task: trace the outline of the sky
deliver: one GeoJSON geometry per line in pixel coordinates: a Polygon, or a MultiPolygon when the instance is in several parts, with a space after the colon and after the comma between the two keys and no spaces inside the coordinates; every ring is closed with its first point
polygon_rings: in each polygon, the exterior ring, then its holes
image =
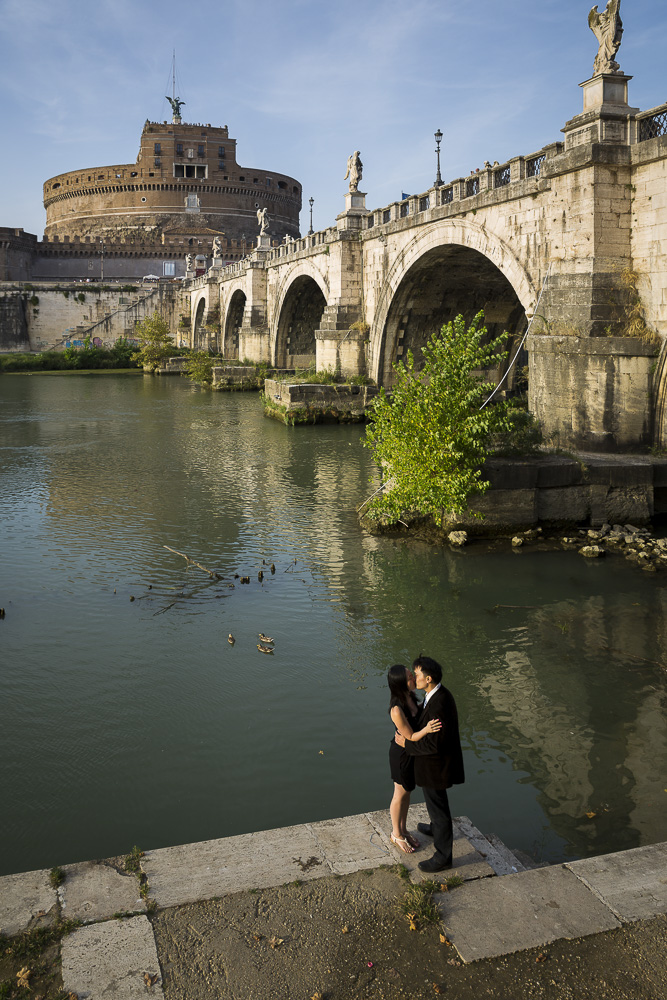
{"type": "MultiPolygon", "coordinates": [[[[143,121],[170,119],[172,50],[176,49],[177,93],[186,102],[182,120],[229,126],[240,165],[286,173],[303,183],[302,233],[309,229],[308,200],[312,196],[314,230],[333,225],[344,206],[346,159],[354,149],[361,152],[367,209],[379,208],[401,197],[426,191],[436,175],[434,131],[442,130],[441,169],[444,182],[467,174],[485,162],[530,154],[561,138],[561,126],[583,109],[579,84],[590,77],[598,45],[587,24],[590,0],[207,0],[185,3],[172,0],[0,0],[0,81],[4,156],[0,160],[0,224],[42,235],[45,223],[41,189],[45,179],[65,171],[136,161],[143,121]]],[[[646,110],[667,101],[667,3],[663,0],[623,0],[621,10],[625,32],[617,61],[630,76],[630,105],[646,110]]]]}

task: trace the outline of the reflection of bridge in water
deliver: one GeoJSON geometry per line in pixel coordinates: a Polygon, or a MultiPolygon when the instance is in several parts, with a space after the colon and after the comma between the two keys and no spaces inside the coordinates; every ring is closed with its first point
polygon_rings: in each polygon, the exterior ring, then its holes
{"type": "MultiPolygon", "coordinates": [[[[491,334],[507,330],[516,346],[536,308],[542,287],[549,276],[527,344],[531,406],[548,430],[558,430],[563,444],[580,445],[601,436],[612,450],[648,442],[652,417],[647,402],[654,349],[625,336],[621,271],[636,271],[648,328],[664,337],[667,333],[667,104],[641,114],[627,103],[628,76],[596,76],[584,85],[584,112],[564,125],[565,138],[527,156],[519,156],[380,209],[367,211],[362,192],[347,193],[345,209],[332,227],[273,249],[261,245],[247,258],[189,283],[192,347],[212,347],[229,358],[265,360],[280,367],[316,365],[350,375],[366,373],[385,386],[391,382],[393,363],[411,349],[417,357],[430,334],[461,312],[468,320],[482,308],[491,334]]],[[[654,399],[667,392],[661,383],[654,399]]]]}

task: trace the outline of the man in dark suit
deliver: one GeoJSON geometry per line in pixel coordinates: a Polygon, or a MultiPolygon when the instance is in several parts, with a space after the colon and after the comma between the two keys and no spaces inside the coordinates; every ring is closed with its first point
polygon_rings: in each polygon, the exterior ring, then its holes
{"type": "Polygon", "coordinates": [[[432,858],[419,863],[419,868],[425,872],[434,873],[451,867],[453,838],[452,822],[447,793],[447,788],[465,781],[456,705],[453,696],[441,683],[442,669],[436,661],[422,655],[413,662],[416,687],[425,692],[424,710],[418,722],[421,728],[431,719],[440,719],[442,727],[439,731],[428,735],[416,742],[406,741],[398,732],[395,737],[396,742],[415,758],[415,783],[422,787],[431,823],[418,825],[418,831],[433,837],[435,852],[432,858]]]}

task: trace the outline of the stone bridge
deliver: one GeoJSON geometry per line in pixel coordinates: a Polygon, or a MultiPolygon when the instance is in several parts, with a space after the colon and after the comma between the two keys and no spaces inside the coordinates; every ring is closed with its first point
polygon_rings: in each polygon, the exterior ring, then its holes
{"type": "Polygon", "coordinates": [[[564,445],[611,451],[663,442],[663,417],[667,395],[665,352],[659,349],[667,340],[667,103],[644,113],[628,105],[628,76],[612,73],[583,83],[584,111],[564,125],[564,140],[499,165],[486,163],[480,171],[379,209],[367,210],[362,192],[349,192],[335,226],[270,250],[262,236],[250,257],[189,282],[192,347],[212,347],[226,357],[269,362],[280,367],[313,366],[347,375],[366,374],[382,385],[391,385],[393,364],[411,349],[417,358],[429,335],[460,312],[468,319],[483,308],[490,333],[509,331],[512,356],[525,344],[511,375],[528,364],[529,403],[551,437],[564,445]],[[638,315],[645,320],[644,340],[626,336],[638,315]]]}

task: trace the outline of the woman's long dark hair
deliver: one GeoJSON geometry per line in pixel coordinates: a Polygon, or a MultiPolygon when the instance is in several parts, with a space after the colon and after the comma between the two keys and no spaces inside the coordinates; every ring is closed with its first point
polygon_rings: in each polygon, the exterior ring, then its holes
{"type": "Polygon", "coordinates": [[[387,678],[389,688],[391,696],[389,708],[389,712],[396,705],[402,708],[408,720],[415,710],[410,707],[413,700],[407,684],[407,668],[403,665],[397,664],[390,667],[388,671],[387,678]]]}

